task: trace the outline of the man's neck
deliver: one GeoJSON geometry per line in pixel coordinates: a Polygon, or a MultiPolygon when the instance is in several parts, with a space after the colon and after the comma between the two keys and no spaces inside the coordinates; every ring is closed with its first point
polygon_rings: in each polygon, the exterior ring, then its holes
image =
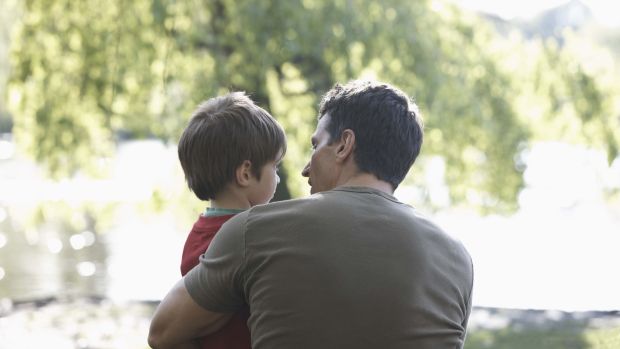
{"type": "Polygon", "coordinates": [[[394,190],[391,184],[385,181],[378,179],[375,175],[367,173],[361,173],[355,175],[351,177],[345,182],[340,185],[345,186],[351,186],[366,187],[382,191],[388,194],[393,195],[394,190]]]}

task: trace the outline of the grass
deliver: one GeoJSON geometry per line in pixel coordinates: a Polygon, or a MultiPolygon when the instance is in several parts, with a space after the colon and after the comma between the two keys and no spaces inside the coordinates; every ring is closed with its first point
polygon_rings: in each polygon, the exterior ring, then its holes
{"type": "MultiPolygon", "coordinates": [[[[0,349],[20,349],[44,347],[59,349],[94,348],[103,349],[148,349],[146,339],[150,319],[156,304],[140,302],[117,303],[102,299],[78,299],[76,300],[57,300],[28,304],[18,304],[10,311],[3,314],[0,307],[0,349]]],[[[465,349],[620,349],[620,312],[600,312],[568,313],[553,311],[503,309],[500,308],[473,308],[465,349]]]]}
{"type": "Polygon", "coordinates": [[[465,349],[484,349],[488,348],[499,349],[536,349],[540,348],[549,349],[620,349],[620,326],[608,328],[601,328],[575,327],[570,325],[565,328],[541,329],[524,329],[518,330],[507,328],[496,330],[474,330],[469,333],[465,345],[465,349]]]}

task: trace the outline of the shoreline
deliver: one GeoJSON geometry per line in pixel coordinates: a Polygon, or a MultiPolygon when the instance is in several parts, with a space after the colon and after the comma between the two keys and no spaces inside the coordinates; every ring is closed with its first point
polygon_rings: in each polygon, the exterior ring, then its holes
{"type": "MultiPolygon", "coordinates": [[[[118,301],[96,296],[84,296],[82,297],[49,297],[37,299],[17,301],[7,308],[7,299],[0,299],[0,310],[4,309],[5,313],[0,312],[0,349],[22,349],[40,347],[60,349],[96,348],[101,349],[123,348],[128,349],[148,349],[147,337],[151,317],[159,301],[118,301]]],[[[533,335],[537,338],[551,338],[562,343],[572,341],[579,344],[578,348],[615,348],[615,346],[588,346],[580,344],[588,333],[616,333],[620,331],[620,311],[604,311],[568,312],[549,310],[531,310],[473,307],[469,321],[466,347],[475,349],[493,347],[488,340],[506,341],[506,335],[512,336],[510,340],[527,341],[533,335]]],[[[620,338],[613,334],[602,339],[614,344],[620,338]]],[[[522,343],[509,348],[523,348],[522,343]]]]}
{"type": "MultiPolygon", "coordinates": [[[[606,319],[614,325],[620,326],[620,310],[606,310],[572,311],[549,309],[527,309],[474,306],[470,318],[469,327],[489,329],[497,329],[509,324],[517,324],[521,326],[533,325],[540,326],[546,324],[569,322],[582,323],[596,319],[606,319]]],[[[13,300],[6,298],[0,298],[0,319],[8,317],[15,313],[26,311],[37,311],[49,306],[65,306],[69,307],[79,305],[114,307],[117,306],[142,307],[153,310],[159,304],[159,300],[117,300],[97,295],[83,295],[81,296],[51,296],[31,299],[13,300]]],[[[597,324],[603,320],[593,322],[597,324]]]]}

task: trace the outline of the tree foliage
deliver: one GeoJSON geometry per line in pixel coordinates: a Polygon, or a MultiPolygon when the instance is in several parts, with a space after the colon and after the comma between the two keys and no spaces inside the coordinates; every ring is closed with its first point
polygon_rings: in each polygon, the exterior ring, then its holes
{"type": "MultiPolygon", "coordinates": [[[[541,136],[540,125],[559,123],[571,128],[571,117],[577,116],[583,126],[591,125],[586,134],[608,150],[610,160],[618,155],[618,130],[604,126],[614,121],[617,126],[618,105],[599,81],[599,76],[584,69],[566,50],[541,45],[522,70],[506,63],[512,54],[526,56],[529,48],[521,42],[508,44],[481,21],[439,1],[406,1],[336,0],[263,1],[233,0],[191,1],[157,0],[111,1],[26,0],[18,34],[12,41],[10,95],[16,137],[38,161],[46,164],[53,176],[73,175],[78,170],[98,173],[97,159],[110,155],[119,139],[150,137],[176,142],[193,108],[204,99],[229,90],[245,90],[283,124],[289,138],[289,150],[284,164],[286,178],[283,196],[304,194],[305,180],[298,175],[309,155],[309,139],[315,125],[318,100],[335,83],[357,78],[374,78],[394,83],[417,100],[426,121],[426,138],[422,156],[440,155],[446,162],[445,179],[453,202],[469,202],[475,205],[514,208],[516,196],[523,183],[518,155],[533,137],[541,136]],[[543,124],[532,121],[535,116],[548,120],[543,124]]],[[[405,184],[424,185],[422,169],[415,167],[405,184]]]]}

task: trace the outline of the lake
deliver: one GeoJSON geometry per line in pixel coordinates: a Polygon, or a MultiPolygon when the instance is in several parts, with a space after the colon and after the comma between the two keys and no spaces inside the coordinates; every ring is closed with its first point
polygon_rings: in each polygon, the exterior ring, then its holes
{"type": "MultiPolygon", "coordinates": [[[[158,141],[135,141],[120,145],[108,177],[100,179],[77,178],[54,183],[44,178],[37,166],[16,155],[0,159],[0,299],[19,301],[52,297],[94,296],[116,300],[159,300],[180,276],[179,265],[182,246],[188,230],[203,207],[185,188],[174,147],[167,147],[158,141]]],[[[577,311],[620,309],[620,280],[615,276],[620,265],[620,206],[617,199],[610,203],[604,194],[607,187],[620,188],[620,161],[608,166],[598,153],[559,144],[541,144],[530,152],[525,177],[527,185],[519,197],[521,209],[512,216],[481,216],[470,210],[447,207],[433,214],[433,219],[463,242],[471,253],[475,267],[474,305],[483,307],[577,311]]],[[[395,195],[404,201],[412,201],[408,188],[399,188],[395,195]]]]}

